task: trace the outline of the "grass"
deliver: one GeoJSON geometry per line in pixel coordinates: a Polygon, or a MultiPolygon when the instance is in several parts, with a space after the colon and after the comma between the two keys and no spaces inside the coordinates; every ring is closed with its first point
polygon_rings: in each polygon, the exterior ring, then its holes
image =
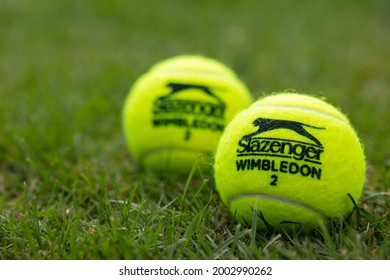
{"type": "Polygon", "coordinates": [[[389,259],[390,225],[390,166],[389,109],[390,71],[388,67],[390,43],[388,32],[388,1],[300,1],[180,1],[41,1],[37,4],[26,0],[15,1],[5,0],[0,3],[0,188],[0,259],[389,259]],[[120,111],[131,84],[156,61],[181,53],[200,53],[220,60],[233,68],[256,96],[289,88],[308,93],[322,92],[348,115],[365,144],[368,167],[365,191],[355,210],[349,218],[330,220],[318,228],[305,228],[292,233],[280,232],[259,232],[235,223],[215,190],[213,178],[208,176],[162,178],[139,167],[128,154],[121,127],[120,111]]]}

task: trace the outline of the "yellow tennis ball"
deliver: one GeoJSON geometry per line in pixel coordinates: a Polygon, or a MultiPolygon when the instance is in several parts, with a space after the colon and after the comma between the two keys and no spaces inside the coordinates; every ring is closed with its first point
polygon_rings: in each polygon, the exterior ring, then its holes
{"type": "Polygon", "coordinates": [[[247,109],[239,113],[227,127],[220,141],[215,157],[215,174],[216,186],[222,199],[230,208],[232,213],[241,223],[250,224],[255,221],[259,228],[277,227],[284,223],[293,224],[317,224],[323,217],[339,217],[351,212],[354,206],[350,196],[357,202],[360,198],[365,180],[365,159],[361,142],[346,116],[325,101],[311,96],[293,93],[279,93],[260,99],[247,109]]]}
{"type": "Polygon", "coordinates": [[[229,68],[216,60],[197,55],[185,55],[171,58],[157,64],[137,80],[131,89],[125,103],[123,113],[123,124],[125,136],[132,157],[142,164],[145,168],[164,173],[173,173],[188,175],[201,152],[204,156],[199,163],[200,167],[212,166],[210,155],[214,153],[221,135],[225,127],[237,112],[250,106],[251,98],[247,88],[229,68]]]}

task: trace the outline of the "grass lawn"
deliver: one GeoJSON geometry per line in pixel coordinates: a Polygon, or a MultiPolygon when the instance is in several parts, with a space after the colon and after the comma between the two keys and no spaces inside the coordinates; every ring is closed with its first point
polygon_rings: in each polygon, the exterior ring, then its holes
{"type": "Polygon", "coordinates": [[[53,1],[5,0],[0,2],[0,259],[390,259],[390,66],[390,16],[390,2],[386,0],[358,1],[281,1],[202,1],[126,1],[53,1]],[[260,232],[237,224],[219,198],[212,176],[176,177],[162,178],[139,167],[130,157],[122,132],[121,113],[124,100],[133,82],[153,64],[168,57],[187,53],[204,55],[215,58],[230,66],[247,85],[255,97],[290,88],[302,92],[315,94],[321,92],[350,118],[365,145],[367,164],[367,180],[362,198],[350,218],[330,220],[320,228],[310,228],[292,233],[278,232],[260,232]]]}

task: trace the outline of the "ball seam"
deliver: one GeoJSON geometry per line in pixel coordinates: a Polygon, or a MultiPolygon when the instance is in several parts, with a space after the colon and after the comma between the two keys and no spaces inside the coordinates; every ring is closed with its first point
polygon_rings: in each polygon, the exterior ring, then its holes
{"type": "Polygon", "coordinates": [[[227,73],[209,72],[204,71],[184,70],[154,70],[149,73],[155,75],[160,75],[164,76],[169,75],[178,75],[182,76],[191,74],[197,76],[203,76],[208,78],[211,77],[215,77],[230,80],[242,82],[237,77],[227,73]]]}
{"type": "Polygon", "coordinates": [[[325,215],[318,210],[313,208],[313,207],[307,205],[294,200],[292,200],[279,196],[274,196],[266,194],[260,193],[247,193],[245,194],[240,194],[233,197],[229,199],[228,203],[229,203],[230,206],[234,201],[239,199],[242,198],[254,198],[259,197],[284,203],[290,204],[307,210],[312,212],[318,216],[323,218],[327,216],[325,215]]]}
{"type": "Polygon", "coordinates": [[[313,109],[311,109],[295,106],[274,105],[273,105],[258,105],[250,108],[262,108],[281,109],[295,109],[313,113],[315,113],[329,117],[330,117],[341,122],[346,123],[346,121],[340,118],[330,114],[313,109]]]}
{"type": "Polygon", "coordinates": [[[189,149],[183,149],[173,148],[167,147],[169,148],[162,148],[150,150],[146,152],[141,154],[140,159],[142,161],[151,155],[166,151],[177,151],[188,152],[192,152],[196,154],[203,154],[207,156],[212,154],[212,152],[204,151],[200,151],[189,149]]]}

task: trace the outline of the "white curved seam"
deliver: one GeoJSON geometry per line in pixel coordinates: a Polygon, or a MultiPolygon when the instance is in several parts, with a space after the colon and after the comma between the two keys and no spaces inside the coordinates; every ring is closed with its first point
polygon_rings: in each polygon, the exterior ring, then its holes
{"type": "Polygon", "coordinates": [[[186,75],[190,74],[194,74],[198,76],[211,76],[229,79],[233,80],[237,78],[231,74],[214,72],[208,72],[189,70],[163,70],[160,72],[155,73],[164,75],[169,74],[169,75],[173,74],[175,75],[179,74],[182,75],[186,74],[186,75]]]}
{"type": "Polygon", "coordinates": [[[342,119],[332,115],[328,114],[327,113],[312,109],[304,108],[296,106],[292,106],[274,105],[257,105],[259,106],[254,106],[250,108],[265,108],[288,109],[295,109],[304,111],[309,112],[320,114],[325,116],[330,117],[341,122],[346,123],[345,120],[342,119]]]}
{"type": "Polygon", "coordinates": [[[308,210],[321,217],[322,217],[326,216],[322,214],[322,213],[315,209],[305,204],[292,200],[284,198],[285,197],[266,195],[268,194],[256,193],[250,193],[248,194],[241,194],[229,199],[229,204],[230,204],[236,200],[242,198],[254,198],[259,197],[280,202],[289,204],[308,210]]]}
{"type": "Polygon", "coordinates": [[[199,154],[201,153],[205,155],[210,155],[211,153],[212,152],[202,151],[198,151],[189,149],[179,148],[161,148],[157,149],[151,150],[142,154],[140,158],[142,160],[151,155],[161,153],[161,152],[172,151],[190,152],[192,152],[195,154],[199,154]]]}

